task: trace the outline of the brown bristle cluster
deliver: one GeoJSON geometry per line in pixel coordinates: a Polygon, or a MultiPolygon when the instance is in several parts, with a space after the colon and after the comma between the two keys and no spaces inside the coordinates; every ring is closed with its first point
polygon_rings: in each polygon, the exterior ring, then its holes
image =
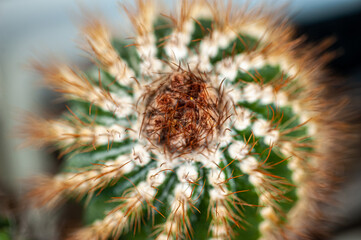
{"type": "Polygon", "coordinates": [[[177,71],[163,76],[157,87],[149,91],[145,96],[146,106],[142,130],[143,134],[154,144],[158,146],[172,155],[176,153],[179,155],[190,153],[196,150],[201,150],[208,147],[212,141],[214,137],[218,135],[223,114],[220,113],[222,101],[220,101],[220,90],[209,85],[208,81],[206,76],[188,71],[177,71]]]}

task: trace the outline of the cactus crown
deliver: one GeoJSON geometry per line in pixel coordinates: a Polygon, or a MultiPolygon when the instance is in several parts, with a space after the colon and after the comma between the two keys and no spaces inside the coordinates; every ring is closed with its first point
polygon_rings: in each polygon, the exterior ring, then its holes
{"type": "Polygon", "coordinates": [[[315,79],[322,78],[322,68],[329,56],[320,54],[327,44],[315,48],[304,45],[304,51],[298,50],[302,40],[292,38],[292,28],[274,11],[268,11],[265,7],[253,8],[241,7],[233,8],[230,0],[228,5],[200,0],[182,1],[176,12],[170,15],[160,15],[153,0],[137,0],[137,10],[124,7],[134,27],[135,35],[133,43],[113,38],[100,20],[89,19],[83,31],[86,47],[98,67],[82,73],[77,69],[58,63],[36,63],[35,67],[41,72],[49,86],[62,94],[68,102],[68,111],[60,119],[46,120],[29,116],[26,130],[30,144],[57,146],[65,160],[62,173],[55,176],[42,176],[35,179],[35,187],[29,194],[40,206],[55,207],[68,198],[80,199],[85,205],[84,221],[88,225],[70,235],[70,239],[184,239],[279,239],[302,234],[297,227],[304,214],[310,214],[304,207],[311,203],[310,196],[316,185],[309,184],[317,164],[321,138],[318,134],[324,105],[319,96],[322,89],[315,79]]]}

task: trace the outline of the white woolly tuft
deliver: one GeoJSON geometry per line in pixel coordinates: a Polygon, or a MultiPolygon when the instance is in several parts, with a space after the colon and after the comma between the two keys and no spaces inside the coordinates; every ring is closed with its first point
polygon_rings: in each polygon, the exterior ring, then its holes
{"type": "Polygon", "coordinates": [[[215,169],[219,168],[219,165],[224,157],[222,151],[219,149],[217,149],[213,154],[209,154],[207,158],[203,161],[202,162],[203,165],[208,168],[215,169]]]}
{"type": "Polygon", "coordinates": [[[228,149],[228,151],[232,159],[235,159],[240,160],[244,158],[248,154],[249,150],[247,144],[242,141],[234,141],[230,146],[228,149]]]}
{"type": "Polygon", "coordinates": [[[135,74],[126,64],[120,63],[116,63],[109,68],[109,72],[113,75],[120,84],[127,85],[131,85],[134,83],[134,79],[135,74]]]}
{"type": "Polygon", "coordinates": [[[251,59],[251,63],[253,68],[260,68],[266,65],[266,58],[265,60],[264,56],[260,55],[258,55],[256,56],[251,59]]]}
{"type": "Polygon", "coordinates": [[[252,112],[249,110],[245,108],[242,108],[238,110],[237,113],[234,123],[234,127],[238,130],[240,130],[240,131],[245,129],[249,126],[251,125],[251,118],[252,112]]]}
{"type": "Polygon", "coordinates": [[[271,145],[277,142],[279,138],[280,133],[279,132],[278,130],[272,130],[268,132],[264,137],[264,143],[270,145],[271,145]]]}
{"type": "Polygon", "coordinates": [[[272,87],[273,86],[266,86],[264,87],[263,87],[261,95],[260,102],[265,105],[267,105],[273,103],[275,98],[274,91],[272,87]]]}
{"type": "Polygon", "coordinates": [[[108,110],[111,112],[115,113],[116,116],[120,118],[123,118],[130,115],[130,114],[134,113],[134,105],[133,107],[134,100],[131,96],[127,95],[125,95],[118,97],[114,97],[115,102],[116,100],[117,105],[114,105],[114,103],[109,101],[106,103],[104,104],[106,105],[108,110]]]}
{"type": "Polygon", "coordinates": [[[200,54],[196,54],[191,56],[190,56],[187,61],[188,66],[189,64],[190,69],[198,69],[198,70],[203,72],[207,72],[211,71],[213,67],[210,62],[208,57],[200,54]]]}
{"type": "Polygon", "coordinates": [[[140,144],[136,144],[133,149],[131,155],[134,162],[138,165],[143,166],[147,164],[151,160],[150,155],[150,154],[146,148],[142,145],[140,144]]]}
{"type": "Polygon", "coordinates": [[[267,120],[259,118],[254,123],[252,129],[255,136],[263,136],[267,135],[267,134],[270,129],[270,124],[267,120]]]}
{"type": "Polygon", "coordinates": [[[238,67],[234,60],[230,57],[228,57],[216,64],[216,69],[219,74],[219,80],[221,81],[225,78],[229,80],[229,81],[233,81],[236,77],[238,72],[238,67]]]}
{"type": "Polygon", "coordinates": [[[210,57],[215,57],[218,52],[219,48],[226,48],[230,42],[235,36],[236,35],[232,32],[220,32],[216,30],[214,30],[211,35],[211,37],[208,37],[203,40],[200,45],[200,51],[201,55],[207,56],[210,57]]]}
{"type": "Polygon", "coordinates": [[[193,183],[191,182],[196,182],[198,177],[198,172],[196,167],[192,164],[182,164],[176,171],[176,173],[179,181],[183,183],[187,183],[188,182],[193,183]]]}
{"type": "Polygon", "coordinates": [[[129,173],[134,169],[135,165],[134,163],[129,156],[130,155],[119,155],[114,161],[115,164],[119,166],[122,166],[122,170],[124,173],[125,174],[129,173]]]}
{"type": "Polygon", "coordinates": [[[156,57],[157,50],[155,37],[153,34],[149,34],[146,36],[140,36],[136,39],[137,49],[139,55],[142,61],[140,63],[140,69],[142,73],[143,74],[147,76],[152,76],[158,72],[163,68],[163,65],[161,61],[157,58],[156,57]]]}
{"type": "Polygon", "coordinates": [[[232,131],[224,131],[219,137],[219,147],[225,147],[233,141],[232,131]]]}
{"type": "Polygon", "coordinates": [[[251,64],[251,63],[247,57],[243,54],[238,54],[240,55],[235,56],[234,60],[238,66],[238,68],[241,70],[239,71],[244,71],[250,69],[252,65],[251,64]]]}
{"type": "MultiPolygon", "coordinates": [[[[187,198],[191,197],[192,191],[192,187],[187,183],[178,183],[180,184],[176,184],[174,191],[175,200],[178,198],[187,198]]],[[[177,201],[173,201],[176,202],[178,202],[177,201]]]]}
{"type": "Polygon", "coordinates": [[[262,173],[258,172],[251,172],[253,173],[249,175],[249,179],[250,183],[257,187],[261,186],[264,181],[264,177],[262,173]]]}
{"type": "Polygon", "coordinates": [[[254,170],[256,170],[258,168],[259,164],[256,158],[252,156],[248,156],[248,157],[241,160],[239,164],[242,171],[243,172],[248,174],[252,174],[254,170]]]}
{"type": "Polygon", "coordinates": [[[275,96],[275,100],[274,100],[276,105],[282,107],[287,106],[285,105],[289,105],[288,97],[285,92],[279,91],[278,91],[275,96]]]}
{"type": "Polygon", "coordinates": [[[226,226],[225,225],[215,224],[211,226],[212,234],[216,236],[220,236],[225,237],[229,235],[228,232],[228,230],[226,226]]]}
{"type": "Polygon", "coordinates": [[[185,58],[188,54],[188,48],[187,46],[189,42],[191,37],[189,33],[179,32],[173,32],[167,42],[165,46],[165,50],[167,55],[176,60],[179,60],[185,58]]]}
{"type": "Polygon", "coordinates": [[[159,235],[156,239],[157,240],[169,240],[169,239],[168,235],[164,234],[159,235]]]}
{"type": "Polygon", "coordinates": [[[210,172],[210,174],[208,176],[210,182],[213,186],[213,187],[217,188],[221,185],[222,185],[225,180],[225,176],[224,172],[221,172],[220,169],[212,169],[210,172]]]}
{"type": "Polygon", "coordinates": [[[226,198],[226,194],[218,188],[214,188],[210,190],[209,193],[211,200],[215,201],[224,200],[226,198]]]}
{"type": "Polygon", "coordinates": [[[154,187],[158,187],[159,186],[165,181],[166,177],[166,175],[164,171],[160,171],[159,169],[150,169],[147,175],[147,182],[148,182],[150,186],[154,187]]]}
{"type": "Polygon", "coordinates": [[[156,41],[154,34],[149,34],[146,36],[139,36],[137,37],[135,42],[136,44],[138,53],[141,58],[153,58],[155,57],[157,52],[156,41]]]}
{"type": "Polygon", "coordinates": [[[145,199],[150,200],[152,200],[156,193],[156,189],[151,186],[148,182],[144,181],[138,184],[136,188],[137,188],[137,192],[145,199]]]}
{"type": "Polygon", "coordinates": [[[248,102],[253,103],[260,99],[262,95],[262,90],[260,86],[258,84],[254,83],[247,83],[247,84],[243,89],[243,95],[242,93],[243,100],[248,102]]]}
{"type": "Polygon", "coordinates": [[[145,58],[140,64],[140,68],[142,73],[146,76],[153,76],[158,74],[163,68],[163,64],[159,59],[155,58],[151,57],[153,58],[145,58]]]}

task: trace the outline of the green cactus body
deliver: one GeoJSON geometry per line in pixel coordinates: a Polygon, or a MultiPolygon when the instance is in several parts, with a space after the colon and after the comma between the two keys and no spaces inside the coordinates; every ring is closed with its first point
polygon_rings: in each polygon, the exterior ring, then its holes
{"type": "Polygon", "coordinates": [[[225,6],[216,1],[211,4],[205,1],[183,1],[175,12],[169,16],[159,15],[153,1],[139,0],[136,12],[125,8],[135,28],[134,43],[112,38],[100,21],[91,19],[83,31],[88,48],[98,66],[83,73],[61,64],[35,64],[50,86],[64,95],[69,111],[59,119],[47,120],[31,117],[28,123],[29,141],[37,145],[55,145],[65,159],[62,172],[55,176],[43,176],[36,178],[35,187],[30,193],[40,206],[54,207],[71,197],[84,203],[84,221],[86,226],[69,235],[69,239],[248,239],[291,239],[302,234],[297,225],[307,212],[305,206],[312,203],[310,180],[314,181],[312,169],[317,168],[320,137],[317,133],[320,121],[318,86],[312,79],[319,77],[323,63],[319,58],[315,60],[307,47],[304,53],[297,49],[301,41],[292,38],[292,28],[277,16],[277,12],[267,11],[263,8],[248,9],[225,6]]]}

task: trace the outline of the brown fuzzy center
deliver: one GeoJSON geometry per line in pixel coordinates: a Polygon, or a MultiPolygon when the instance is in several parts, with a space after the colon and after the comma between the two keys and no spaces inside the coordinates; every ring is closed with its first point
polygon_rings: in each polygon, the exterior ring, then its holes
{"type": "Polygon", "coordinates": [[[163,79],[156,89],[149,92],[146,97],[147,104],[143,124],[143,132],[148,139],[154,144],[162,147],[163,150],[171,153],[186,154],[203,148],[207,148],[217,133],[220,121],[218,91],[208,85],[206,81],[202,77],[189,72],[184,71],[171,74],[163,79]]]}

